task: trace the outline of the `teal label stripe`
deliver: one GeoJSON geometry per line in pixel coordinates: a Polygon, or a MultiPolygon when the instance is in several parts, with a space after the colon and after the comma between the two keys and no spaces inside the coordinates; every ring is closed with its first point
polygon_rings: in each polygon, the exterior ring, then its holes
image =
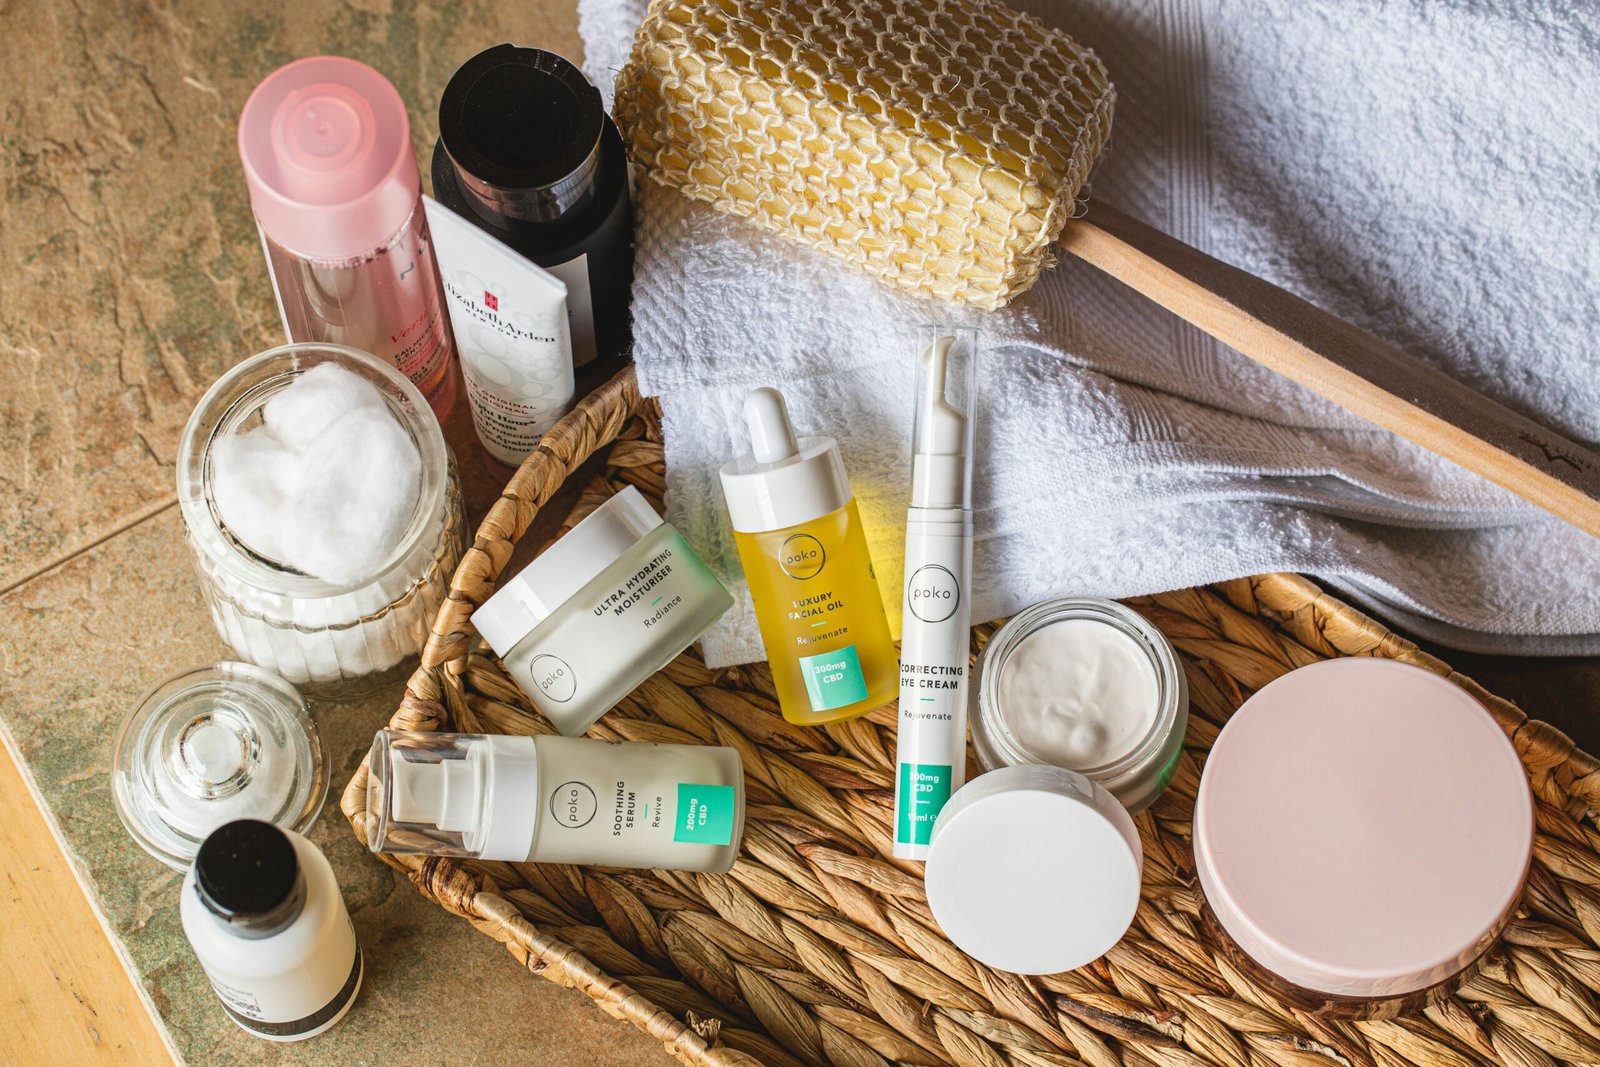
{"type": "Polygon", "coordinates": [[[736,802],[736,792],[734,786],[693,783],[680,783],[677,788],[677,805],[673,840],[677,842],[719,845],[727,845],[733,840],[736,802]]]}
{"type": "Polygon", "coordinates": [[[921,845],[929,843],[935,821],[951,795],[952,766],[902,763],[899,765],[896,839],[897,843],[921,845]]]}
{"type": "Polygon", "coordinates": [[[852,645],[837,650],[799,658],[799,663],[808,697],[813,711],[827,711],[846,706],[867,699],[868,693],[856,648],[852,645]]]}

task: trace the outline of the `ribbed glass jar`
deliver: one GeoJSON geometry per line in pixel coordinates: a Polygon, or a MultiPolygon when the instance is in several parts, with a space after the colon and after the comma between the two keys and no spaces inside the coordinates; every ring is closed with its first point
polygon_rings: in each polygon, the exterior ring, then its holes
{"type": "Polygon", "coordinates": [[[346,346],[313,343],[282,346],[257,354],[231,369],[206,393],[190,417],[180,445],[177,476],[179,501],[198,575],[219,634],[242,659],[272,671],[317,697],[348,697],[378,687],[407,673],[459,562],[467,534],[459,481],[439,424],[416,388],[390,364],[346,346]],[[374,385],[421,455],[421,477],[414,513],[396,549],[370,573],[343,585],[324,581],[258,556],[231,534],[217,507],[213,482],[212,446],[223,437],[260,426],[264,403],[306,371],[330,361],[374,385]]]}

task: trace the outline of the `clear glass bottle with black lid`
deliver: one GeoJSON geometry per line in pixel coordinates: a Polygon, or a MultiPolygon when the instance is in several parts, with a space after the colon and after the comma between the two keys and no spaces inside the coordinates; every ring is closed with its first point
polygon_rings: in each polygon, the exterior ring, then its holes
{"type": "Polygon", "coordinates": [[[623,140],[606,112],[599,92],[572,63],[552,52],[504,44],[482,51],[460,68],[447,85],[440,102],[440,135],[432,161],[434,196],[440,203],[567,283],[574,363],[582,393],[619,367],[630,345],[629,302],[633,260],[631,207],[623,140]]]}

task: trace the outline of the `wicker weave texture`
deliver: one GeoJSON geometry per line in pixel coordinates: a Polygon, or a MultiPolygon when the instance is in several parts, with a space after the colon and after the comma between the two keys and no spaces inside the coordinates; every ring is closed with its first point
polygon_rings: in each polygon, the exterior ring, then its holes
{"type": "MultiPolygon", "coordinates": [[[[1074,972],[1032,979],[993,971],[966,958],[941,936],[924,900],[919,864],[893,860],[890,835],[895,716],[892,706],[851,722],[807,729],[784,723],[764,665],[712,672],[692,653],[682,656],[597,723],[590,735],[607,738],[730,745],[740,750],[746,772],[748,822],[740,860],[728,876],[387,857],[426,896],[498,940],[533,973],[588,993],[607,1013],[643,1028],[685,1064],[1057,1064],[1261,1067],[1382,1067],[1402,1063],[1544,1067],[1556,1062],[1600,1062],[1600,837],[1595,818],[1600,766],[1556,730],[1523,714],[1303,579],[1277,574],[1135,601],[1180,650],[1193,702],[1187,746],[1170,790],[1136,820],[1145,850],[1143,901],[1128,936],[1100,961],[1074,972]],[[1295,667],[1338,655],[1385,655],[1449,676],[1485,703],[1511,737],[1528,770],[1538,807],[1535,857],[1523,908],[1479,972],[1453,995],[1421,1013],[1383,1021],[1329,1021],[1301,1013],[1232,965],[1203,928],[1189,842],[1190,818],[1204,758],[1224,721],[1250,693],[1295,667]]],[[[617,436],[604,474],[586,489],[571,522],[627,483],[658,502],[665,486],[655,408],[639,397],[629,372],[583,402],[519,471],[477,533],[392,728],[550,733],[496,661],[476,651],[466,615],[487,596],[538,508],[588,455],[617,436]]],[[[367,768],[361,767],[345,792],[341,808],[364,840],[367,768]]]]}
{"type": "Polygon", "coordinates": [[[655,180],[855,264],[900,287],[989,309],[1030,287],[1043,268],[1109,133],[1114,93],[1099,59],[1068,36],[991,0],[654,0],[618,82],[614,116],[631,145],[632,157],[655,180]]]}

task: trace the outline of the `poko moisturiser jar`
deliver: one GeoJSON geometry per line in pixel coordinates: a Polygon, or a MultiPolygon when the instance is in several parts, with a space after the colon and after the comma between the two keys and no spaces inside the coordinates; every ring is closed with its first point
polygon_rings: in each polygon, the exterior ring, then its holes
{"type": "Polygon", "coordinates": [[[509,581],[472,615],[471,621],[539,711],[565,736],[578,736],[642,682],[694,643],[732,604],[732,598],[674,527],[664,521],[631,485],[604,503],[509,581]]]}

